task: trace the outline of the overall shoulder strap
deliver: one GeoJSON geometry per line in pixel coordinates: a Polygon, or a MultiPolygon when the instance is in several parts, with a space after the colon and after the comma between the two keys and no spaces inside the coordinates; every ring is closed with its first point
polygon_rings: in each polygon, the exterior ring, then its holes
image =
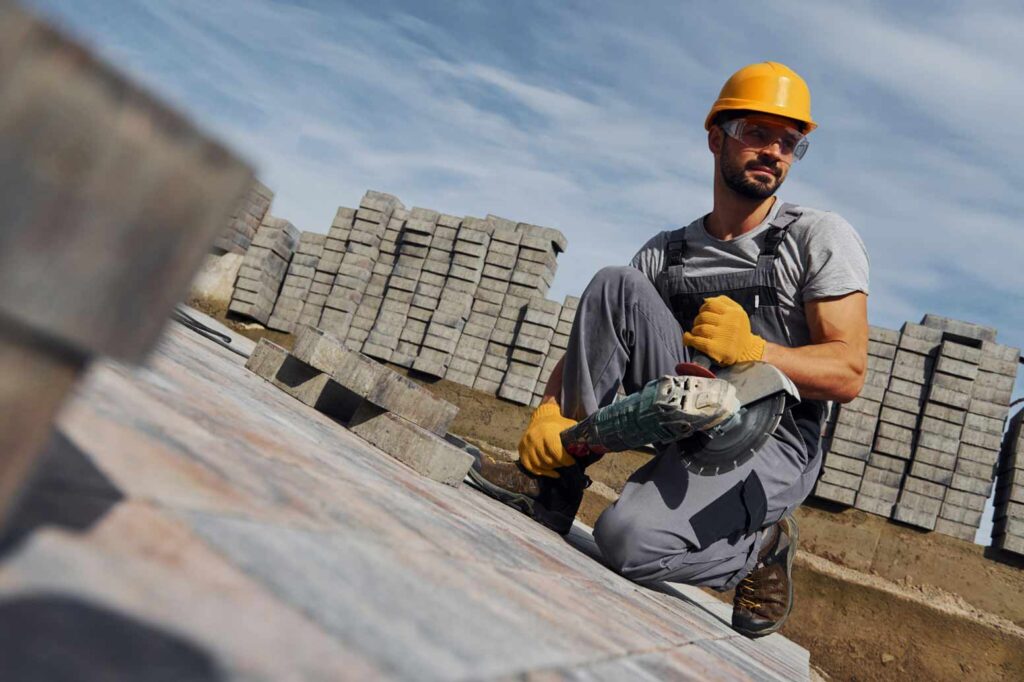
{"type": "Polygon", "coordinates": [[[683,227],[676,230],[671,233],[666,248],[665,269],[683,264],[687,248],[685,236],[686,227],[683,227]]]}
{"type": "Polygon", "coordinates": [[[769,267],[771,266],[778,252],[779,247],[786,237],[792,225],[802,214],[798,206],[787,203],[781,206],[776,216],[769,225],[763,246],[758,259],[758,268],[769,267]]]}

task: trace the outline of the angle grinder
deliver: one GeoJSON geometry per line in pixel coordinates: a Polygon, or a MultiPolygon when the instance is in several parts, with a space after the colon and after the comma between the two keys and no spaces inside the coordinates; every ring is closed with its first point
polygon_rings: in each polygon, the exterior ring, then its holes
{"type": "Polygon", "coordinates": [[[729,471],[747,462],[765,443],[778,426],[785,411],[800,402],[799,392],[790,379],[774,366],[760,361],[737,364],[712,370],[713,362],[699,353],[691,362],[676,365],[677,376],[668,375],[651,381],[640,391],[601,409],[560,434],[563,446],[573,456],[622,451],[646,445],[665,445],[676,442],[683,461],[689,471],[698,475],[715,475],[729,471]],[[719,379],[728,382],[736,392],[729,400],[726,413],[713,422],[702,424],[683,411],[683,402],[690,387],[689,377],[700,379],[719,379]]]}

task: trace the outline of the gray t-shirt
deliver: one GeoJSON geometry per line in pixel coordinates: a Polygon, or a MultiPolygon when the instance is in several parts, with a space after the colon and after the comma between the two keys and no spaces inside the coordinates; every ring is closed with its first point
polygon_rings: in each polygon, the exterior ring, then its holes
{"type": "MultiPolygon", "coordinates": [[[[802,217],[792,224],[786,239],[781,243],[775,263],[782,313],[794,345],[801,346],[810,342],[804,306],[805,302],[857,292],[869,293],[869,261],[866,248],[853,227],[837,214],[801,206],[802,217]]],[[[764,242],[769,222],[774,218],[783,202],[777,199],[766,220],[752,230],[733,240],[723,241],[709,235],[705,229],[703,216],[686,227],[686,274],[696,276],[729,273],[749,270],[755,266],[764,242]]],[[[667,244],[672,231],[664,231],[651,238],[633,258],[630,264],[641,271],[653,282],[664,267],[667,244]]]]}

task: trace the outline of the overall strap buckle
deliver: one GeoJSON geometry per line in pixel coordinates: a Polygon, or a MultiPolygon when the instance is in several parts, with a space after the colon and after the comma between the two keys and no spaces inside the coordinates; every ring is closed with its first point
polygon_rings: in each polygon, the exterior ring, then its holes
{"type": "Polygon", "coordinates": [[[800,217],[801,213],[795,205],[786,203],[782,205],[776,216],[769,225],[763,246],[758,258],[758,268],[763,268],[771,266],[778,252],[779,247],[786,237],[792,224],[800,217]]]}
{"type": "Polygon", "coordinates": [[[685,229],[680,229],[678,237],[669,241],[666,247],[666,268],[683,265],[685,255],[687,247],[685,236],[685,229]]]}

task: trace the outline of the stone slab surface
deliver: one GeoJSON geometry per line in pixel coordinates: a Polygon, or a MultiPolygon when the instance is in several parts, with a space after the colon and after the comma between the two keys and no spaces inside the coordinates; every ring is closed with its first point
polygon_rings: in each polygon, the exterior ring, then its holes
{"type": "Polygon", "coordinates": [[[465,485],[457,490],[422,477],[329,419],[244,369],[244,359],[174,324],[145,368],[132,370],[113,362],[95,366],[58,422],[64,453],[94,472],[93,479],[64,473],[61,500],[90,499],[103,504],[89,519],[34,518],[36,526],[0,557],[0,614],[19,615],[19,636],[0,659],[0,677],[30,654],[32,615],[72,614],[71,626],[46,632],[50,651],[122,651],[129,656],[74,658],[80,674],[89,665],[113,679],[145,679],[139,672],[172,658],[174,679],[599,679],[806,680],[809,676],[808,653],[779,635],[751,642],[728,627],[728,607],[695,589],[643,588],[616,575],[600,564],[588,532],[578,528],[568,542],[465,485]],[[127,660],[136,667],[110,668],[127,660]]]}

